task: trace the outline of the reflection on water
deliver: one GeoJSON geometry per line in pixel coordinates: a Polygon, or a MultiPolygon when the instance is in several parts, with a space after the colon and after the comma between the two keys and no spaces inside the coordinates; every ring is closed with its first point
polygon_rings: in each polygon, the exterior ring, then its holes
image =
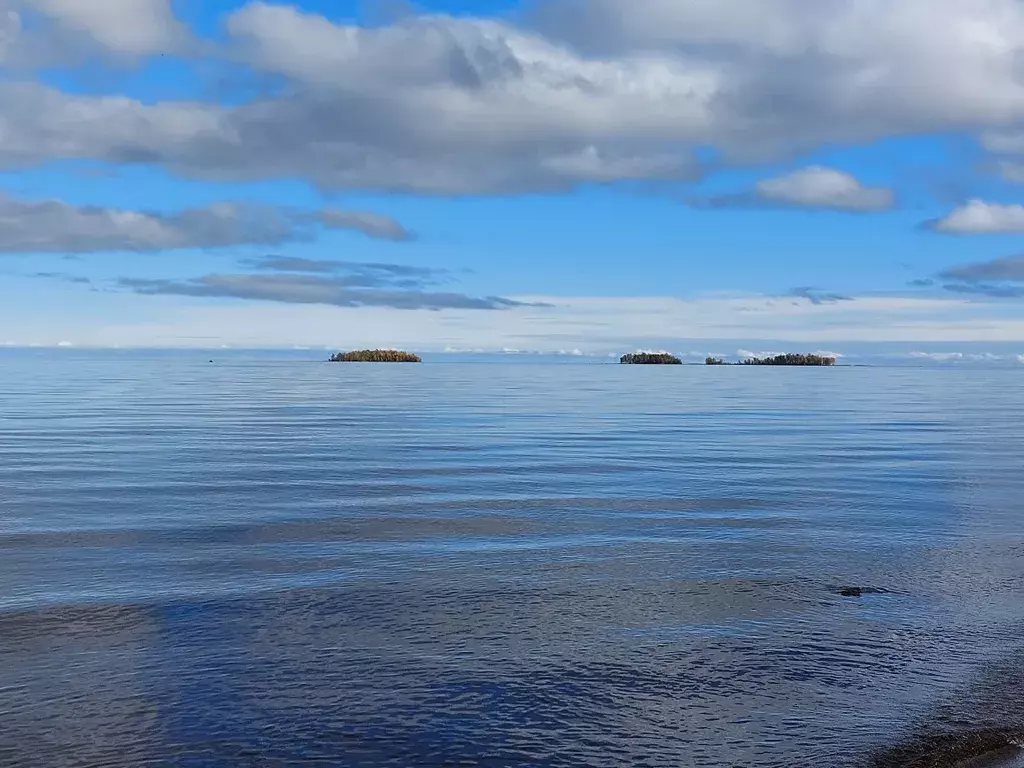
{"type": "Polygon", "coordinates": [[[936,734],[1023,727],[1021,601],[1022,402],[1014,370],[835,370],[640,369],[606,365],[429,364],[417,367],[343,366],[236,355],[212,364],[183,355],[6,354],[0,396],[0,763],[15,766],[265,765],[694,766],[934,765],[936,734]],[[847,584],[884,590],[850,598],[837,593],[847,584]]]}

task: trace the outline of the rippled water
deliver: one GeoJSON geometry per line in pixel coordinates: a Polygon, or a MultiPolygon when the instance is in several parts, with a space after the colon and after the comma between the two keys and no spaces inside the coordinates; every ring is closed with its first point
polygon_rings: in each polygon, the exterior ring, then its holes
{"type": "Polygon", "coordinates": [[[14,766],[832,766],[857,765],[929,728],[958,730],[1023,725],[1024,567],[1024,398],[1019,370],[653,368],[595,365],[434,362],[418,366],[331,365],[297,357],[189,354],[8,352],[0,361],[0,763],[14,766]],[[837,594],[844,585],[884,589],[855,598],[837,594]]]}

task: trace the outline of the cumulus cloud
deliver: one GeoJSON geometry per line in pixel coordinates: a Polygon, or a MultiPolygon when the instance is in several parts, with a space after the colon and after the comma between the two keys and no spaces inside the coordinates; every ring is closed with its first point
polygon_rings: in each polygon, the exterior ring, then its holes
{"type": "Polygon", "coordinates": [[[87,56],[98,54],[124,60],[186,51],[193,43],[190,31],[174,15],[170,0],[19,0],[0,0],[0,63],[16,66],[34,67],[73,63],[87,56]]]}
{"type": "Polygon", "coordinates": [[[30,0],[26,5],[44,14],[65,30],[84,34],[113,53],[134,56],[145,56],[175,51],[189,37],[186,29],[175,17],[171,8],[171,0],[76,0],[30,0]]]}
{"type": "Polygon", "coordinates": [[[935,231],[948,234],[968,235],[979,234],[1004,234],[1024,232],[1024,205],[989,203],[979,199],[973,199],[955,209],[943,218],[925,224],[935,231]]]}
{"type": "Polygon", "coordinates": [[[805,208],[819,208],[857,212],[877,211],[891,208],[894,203],[894,195],[891,189],[876,187],[866,187],[850,174],[821,166],[811,166],[788,175],[760,181],[755,185],[755,195],[759,200],[780,205],[805,208]]]}
{"type": "Polygon", "coordinates": [[[806,209],[817,209],[859,213],[885,210],[894,206],[895,196],[892,190],[882,187],[866,187],[850,174],[822,166],[811,166],[783,176],[761,180],[751,189],[742,192],[705,198],[695,198],[690,201],[694,206],[715,208],[774,207],[806,209]]]}
{"type": "Polygon", "coordinates": [[[147,295],[175,295],[240,299],[293,304],[317,304],[341,307],[384,307],[407,310],[433,310],[452,309],[475,310],[500,310],[526,305],[520,302],[500,297],[474,297],[455,292],[427,291],[408,286],[408,281],[390,279],[372,271],[329,277],[305,274],[213,274],[185,280],[123,278],[117,282],[120,288],[147,295]]]}
{"type": "MultiPolygon", "coordinates": [[[[251,1],[226,17],[226,41],[216,54],[282,80],[284,86],[240,105],[173,101],[151,104],[118,97],[72,95],[25,83],[0,84],[0,167],[20,167],[57,158],[90,158],[116,163],[154,163],[188,176],[233,181],[281,177],[302,178],[320,186],[437,194],[496,194],[569,189],[577,185],[642,180],[688,180],[701,175],[695,148],[717,148],[728,162],[785,157],[828,143],[865,142],[893,135],[1011,129],[1024,123],[1024,80],[1019,76],[1018,55],[1024,47],[1024,8],[1015,0],[911,0],[881,4],[874,0],[822,0],[811,7],[798,0],[636,0],[624,14],[621,0],[545,0],[536,19],[517,25],[505,20],[427,14],[367,28],[341,23],[285,5],[251,1]]],[[[38,0],[43,14],[62,29],[75,29],[109,50],[136,56],[173,46],[167,0],[38,0]],[[112,24],[123,16],[139,23],[112,24]]],[[[864,188],[828,169],[814,169],[759,190],[778,203],[874,211],[892,205],[887,190],[864,188]]]]}
{"type": "Polygon", "coordinates": [[[153,252],[189,248],[213,248],[242,245],[275,245],[314,237],[310,222],[322,221],[327,227],[354,229],[370,236],[397,239],[396,234],[405,231],[397,221],[374,214],[342,212],[334,210],[310,213],[263,205],[223,203],[169,213],[86,206],[74,206],[58,200],[34,201],[17,200],[0,194],[0,253],[81,253],[111,251],[153,252]]]}

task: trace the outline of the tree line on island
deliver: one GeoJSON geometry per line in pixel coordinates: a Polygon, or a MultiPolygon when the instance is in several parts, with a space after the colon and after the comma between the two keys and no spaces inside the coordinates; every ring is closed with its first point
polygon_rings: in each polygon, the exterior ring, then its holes
{"type": "MultiPolygon", "coordinates": [[[[724,359],[708,356],[705,361],[705,365],[757,365],[780,366],[833,366],[836,362],[836,358],[813,354],[794,354],[790,353],[761,358],[755,357],[748,358],[738,363],[728,363],[724,359]]],[[[415,354],[398,350],[375,349],[336,353],[329,358],[330,362],[414,363],[422,362],[420,357],[415,354]]],[[[620,359],[620,364],[649,365],[683,365],[682,359],[667,353],[636,352],[623,355],[620,359]]]]}
{"type": "Polygon", "coordinates": [[[380,363],[384,362],[391,363],[418,363],[422,362],[419,356],[405,351],[377,349],[373,350],[363,350],[333,354],[329,362],[369,362],[380,363]]]}
{"type": "MultiPolygon", "coordinates": [[[[738,363],[728,363],[724,359],[709,356],[705,360],[705,365],[756,365],[779,366],[835,366],[836,358],[813,354],[797,354],[789,353],[761,358],[755,357],[748,358],[738,363]]],[[[682,359],[667,353],[647,353],[639,352],[623,355],[620,359],[620,364],[663,365],[682,365],[682,359]]]]}

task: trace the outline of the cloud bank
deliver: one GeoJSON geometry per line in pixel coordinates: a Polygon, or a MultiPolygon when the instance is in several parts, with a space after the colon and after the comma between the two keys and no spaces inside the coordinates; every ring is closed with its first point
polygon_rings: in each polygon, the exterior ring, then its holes
{"type": "MultiPolygon", "coordinates": [[[[511,296],[520,306],[494,311],[466,308],[397,310],[384,305],[339,306],[291,301],[206,302],[191,297],[243,291],[252,296],[253,287],[230,280],[209,280],[180,297],[175,290],[158,301],[129,292],[102,294],[103,304],[131,306],[142,300],[148,316],[121,323],[96,317],[70,325],[40,306],[38,312],[20,310],[8,338],[19,343],[71,341],[77,345],[234,346],[397,346],[425,351],[455,349],[579,350],[596,354],[636,349],[705,350],[726,354],[740,344],[750,349],[848,349],[843,345],[901,342],[909,344],[942,343],[942,353],[958,342],[995,344],[1024,341],[1024,313],[1017,302],[977,302],[964,297],[856,297],[851,301],[817,305],[764,296],[673,298],[593,298],[538,296],[511,296]],[[707,343],[688,347],[686,340],[699,340],[707,343]]],[[[138,285],[140,289],[160,290],[160,285],[138,285]]],[[[9,311],[0,305],[0,318],[6,321],[9,311]]],[[[307,291],[301,281],[294,290],[307,291]]]]}
{"type": "MultiPolygon", "coordinates": [[[[467,16],[415,15],[375,27],[356,27],[287,5],[251,1],[223,18],[224,39],[196,41],[174,20],[169,0],[39,0],[31,3],[6,0],[0,56],[18,58],[28,48],[69,38],[112,56],[142,57],[188,50],[279,79],[284,85],[237,104],[176,100],[148,103],[122,96],[71,94],[30,81],[0,83],[0,167],[15,168],[68,158],[157,165],[188,177],[233,181],[297,177],[323,187],[456,195],[565,190],[581,184],[690,179],[701,173],[698,149],[713,147],[727,163],[787,158],[827,144],[868,142],[890,136],[970,132],[989,135],[992,149],[1008,147],[992,137],[1024,127],[1024,82],[1018,64],[1024,45],[1024,8],[1015,0],[902,0],[822,0],[811,7],[802,0],[635,0],[625,14],[620,0],[542,0],[534,16],[521,22],[467,16]],[[33,14],[44,17],[43,32],[30,23],[33,14]]],[[[884,190],[862,190],[835,172],[819,169],[761,189],[762,194],[791,203],[873,211],[889,205],[884,190]]]]}

